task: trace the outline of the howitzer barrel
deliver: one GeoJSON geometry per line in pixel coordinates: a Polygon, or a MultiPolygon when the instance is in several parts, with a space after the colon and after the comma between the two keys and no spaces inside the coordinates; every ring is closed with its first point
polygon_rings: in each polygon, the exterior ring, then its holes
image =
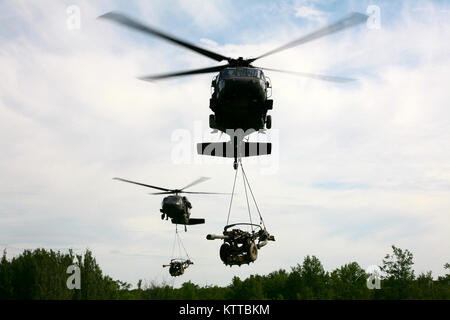
{"type": "Polygon", "coordinates": [[[228,236],[220,235],[208,234],[206,237],[207,241],[208,240],[223,239],[224,240],[228,239],[228,236]]]}

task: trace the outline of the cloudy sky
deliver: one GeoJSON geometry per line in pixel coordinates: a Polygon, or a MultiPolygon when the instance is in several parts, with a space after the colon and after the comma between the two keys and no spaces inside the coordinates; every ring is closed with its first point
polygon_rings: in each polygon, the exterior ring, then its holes
{"type": "MultiPolygon", "coordinates": [[[[450,71],[450,5],[442,1],[286,1],[151,1],[6,1],[0,2],[0,130],[0,246],[11,258],[27,248],[48,248],[80,252],[91,248],[105,273],[135,285],[139,279],[178,285],[189,280],[201,285],[227,285],[233,276],[245,277],[255,273],[264,274],[301,263],[305,255],[317,255],[328,271],[355,260],[364,268],[380,263],[392,244],[413,251],[416,273],[431,270],[435,276],[443,274],[443,264],[450,261],[450,111],[448,87],[450,71]],[[203,175],[213,178],[191,190],[230,192],[233,182],[232,160],[207,159],[194,155],[196,142],[225,140],[209,131],[208,123],[211,74],[152,83],[137,80],[136,76],[216,65],[214,61],[178,47],[95,18],[114,9],[226,56],[256,56],[353,12],[367,13],[372,4],[379,8],[379,28],[364,25],[260,60],[260,66],[358,78],[358,83],[338,84],[268,72],[273,86],[273,128],[270,134],[253,137],[274,142],[274,155],[243,161],[268,229],[278,240],[262,249],[254,265],[225,268],[218,256],[220,241],[205,241],[207,233],[220,233],[226,221],[229,196],[191,196],[193,217],[205,217],[207,224],[192,227],[180,237],[195,264],[180,278],[173,280],[161,266],[171,258],[175,226],[159,219],[161,197],[148,195],[148,189],[111,180],[116,176],[167,187],[181,187],[203,175]]],[[[249,220],[240,176],[230,222],[241,222],[249,220]]]]}

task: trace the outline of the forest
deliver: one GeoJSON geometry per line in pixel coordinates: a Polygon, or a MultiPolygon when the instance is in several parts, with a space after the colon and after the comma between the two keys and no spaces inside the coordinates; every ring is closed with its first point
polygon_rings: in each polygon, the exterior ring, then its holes
{"type": "Polygon", "coordinates": [[[170,300],[174,299],[193,300],[225,300],[229,299],[246,300],[295,300],[299,299],[342,300],[366,300],[433,299],[446,300],[450,299],[450,263],[445,264],[446,275],[434,278],[431,271],[415,275],[413,255],[409,250],[392,246],[392,252],[387,254],[382,260],[377,274],[367,273],[356,261],[346,264],[330,272],[326,271],[318,258],[314,256],[306,256],[302,262],[288,270],[281,269],[265,275],[251,275],[243,280],[235,276],[229,285],[224,287],[214,286],[199,286],[189,281],[182,284],[179,289],[166,284],[147,284],[141,279],[133,290],[131,284],[119,280],[115,280],[104,274],[90,250],[86,250],[83,254],[75,254],[71,249],[66,253],[43,249],[25,250],[18,256],[8,259],[6,249],[3,253],[0,265],[0,300],[109,300],[113,299],[128,300],[170,300]],[[69,289],[67,268],[73,264],[79,268],[80,287],[69,289]]]}

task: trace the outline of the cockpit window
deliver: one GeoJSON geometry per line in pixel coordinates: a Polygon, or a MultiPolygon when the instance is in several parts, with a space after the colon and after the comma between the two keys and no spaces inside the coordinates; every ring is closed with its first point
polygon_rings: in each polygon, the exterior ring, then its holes
{"type": "Polygon", "coordinates": [[[259,76],[259,70],[255,69],[247,69],[247,74],[249,77],[258,78],[259,76]]]}
{"type": "Polygon", "coordinates": [[[262,71],[259,70],[259,78],[263,80],[264,81],[265,81],[265,77],[262,71]]]}
{"type": "Polygon", "coordinates": [[[264,78],[261,71],[257,69],[249,68],[238,68],[234,69],[226,69],[220,73],[220,78],[226,78],[235,76],[242,77],[247,77],[260,78],[264,80],[264,78]]]}
{"type": "Polygon", "coordinates": [[[222,78],[226,78],[231,76],[235,76],[236,74],[236,69],[227,69],[223,71],[222,70],[221,76],[222,78]]]}
{"type": "Polygon", "coordinates": [[[237,73],[236,71],[237,76],[242,77],[246,77],[247,75],[246,69],[241,68],[237,69],[237,73]]]}

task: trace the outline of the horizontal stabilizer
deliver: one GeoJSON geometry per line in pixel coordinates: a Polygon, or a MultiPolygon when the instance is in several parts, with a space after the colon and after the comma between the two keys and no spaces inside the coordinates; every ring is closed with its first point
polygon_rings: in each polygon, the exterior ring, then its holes
{"type": "Polygon", "coordinates": [[[205,222],[205,219],[201,218],[190,218],[189,221],[189,225],[202,224],[206,223],[205,222]]]}
{"type": "Polygon", "coordinates": [[[236,147],[232,142],[218,142],[214,143],[197,143],[197,153],[201,155],[205,155],[221,157],[235,158],[265,155],[271,154],[272,147],[271,143],[251,142],[244,142],[238,143],[236,147]]]}

